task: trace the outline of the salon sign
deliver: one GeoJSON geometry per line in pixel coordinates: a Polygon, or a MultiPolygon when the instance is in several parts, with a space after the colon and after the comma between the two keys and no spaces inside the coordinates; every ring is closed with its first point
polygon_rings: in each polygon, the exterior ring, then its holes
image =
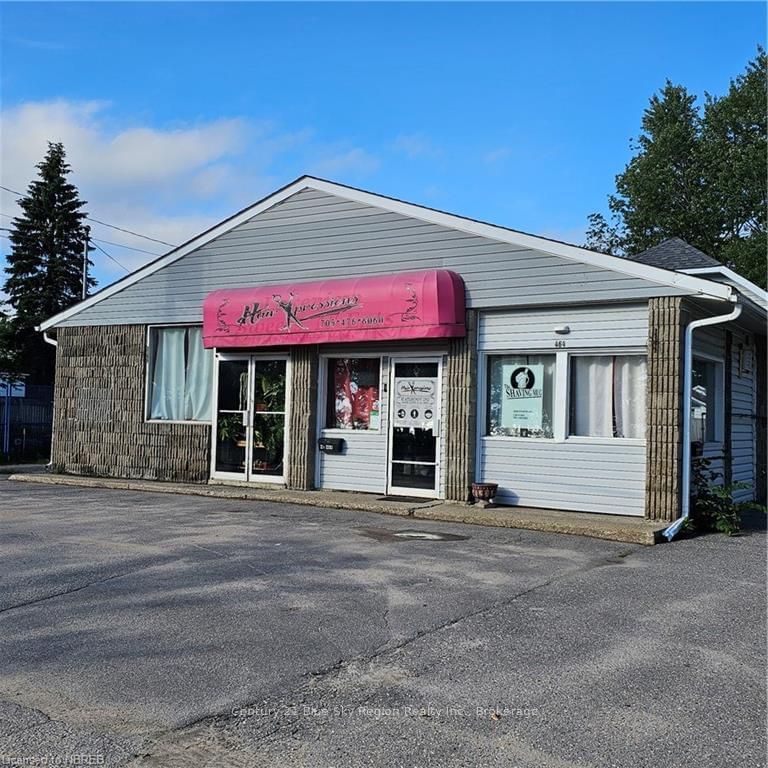
{"type": "Polygon", "coordinates": [[[417,428],[433,430],[436,416],[437,398],[437,378],[396,378],[394,384],[395,388],[393,402],[393,427],[417,428]]]}
{"type": "Polygon", "coordinates": [[[218,290],[206,295],[203,306],[203,341],[206,348],[240,348],[331,343],[392,341],[390,340],[463,337],[466,333],[464,285],[460,276],[447,270],[420,270],[401,273],[218,290]]]}
{"type": "Polygon", "coordinates": [[[502,366],[502,378],[503,384],[501,418],[501,426],[508,428],[535,430],[541,430],[543,426],[543,390],[544,368],[543,364],[523,365],[508,364],[502,366]]]}

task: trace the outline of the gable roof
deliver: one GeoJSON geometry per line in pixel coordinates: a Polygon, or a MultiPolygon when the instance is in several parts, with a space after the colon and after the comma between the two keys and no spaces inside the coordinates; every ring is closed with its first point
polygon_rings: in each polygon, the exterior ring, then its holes
{"type": "Polygon", "coordinates": [[[638,254],[625,257],[633,261],[668,270],[682,270],[713,267],[720,267],[720,262],[680,238],[675,237],[669,239],[638,254]]]}
{"type": "Polygon", "coordinates": [[[418,205],[310,176],[303,176],[250,206],[242,210],[211,228],[89,297],[43,322],[37,329],[43,331],[49,329],[177,261],[188,254],[304,189],[311,189],[388,211],[500,242],[521,246],[562,258],[628,275],[667,287],[673,287],[685,293],[716,300],[731,300],[733,293],[731,288],[723,284],[588,250],[584,248],[418,205]]]}

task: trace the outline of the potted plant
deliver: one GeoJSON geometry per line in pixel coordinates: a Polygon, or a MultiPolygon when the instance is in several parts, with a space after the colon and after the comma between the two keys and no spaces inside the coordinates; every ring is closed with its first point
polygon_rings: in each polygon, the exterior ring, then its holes
{"type": "Polygon", "coordinates": [[[498,483],[490,483],[472,482],[472,495],[475,503],[484,507],[492,506],[493,502],[498,490],[498,483]]]}
{"type": "Polygon", "coordinates": [[[230,440],[235,441],[242,435],[244,430],[243,425],[243,420],[241,414],[227,414],[219,417],[218,422],[218,437],[220,442],[225,442],[230,440]]]}

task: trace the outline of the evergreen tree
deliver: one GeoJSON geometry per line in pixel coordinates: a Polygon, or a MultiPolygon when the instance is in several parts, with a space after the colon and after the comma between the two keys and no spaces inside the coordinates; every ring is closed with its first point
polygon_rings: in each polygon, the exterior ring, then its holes
{"type": "Polygon", "coordinates": [[[766,179],[768,175],[766,111],[767,66],[765,53],[761,48],[744,73],[733,81],[726,97],[707,96],[702,116],[695,99],[684,87],[667,82],[661,93],[652,97],[642,119],[642,133],[633,148],[635,155],[616,179],[616,193],[609,197],[610,223],[602,214],[590,214],[586,247],[616,255],[636,254],[671,237],[679,237],[765,288],[766,282],[766,179]]]}
{"type": "MultiPolygon", "coordinates": [[[[8,276],[3,287],[14,315],[5,321],[8,327],[3,334],[5,353],[0,348],[0,367],[28,375],[31,383],[52,383],[55,366],[55,351],[34,328],[47,318],[65,309],[81,299],[83,250],[87,232],[83,222],[86,215],[81,209],[86,203],[79,199],[78,191],[66,178],[71,170],[66,161],[62,143],[49,143],[47,155],[38,165],[38,178],[30,183],[26,195],[18,201],[23,213],[12,221],[10,238],[12,246],[5,271],[8,276]]],[[[88,278],[88,288],[95,286],[95,280],[88,278]]]]}

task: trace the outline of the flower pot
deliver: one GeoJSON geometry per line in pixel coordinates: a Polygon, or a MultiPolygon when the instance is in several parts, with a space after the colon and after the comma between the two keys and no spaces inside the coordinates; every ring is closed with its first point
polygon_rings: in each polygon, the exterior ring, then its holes
{"type": "Polygon", "coordinates": [[[472,483],[472,494],[476,503],[479,503],[485,506],[492,504],[498,489],[498,483],[472,483]]]}

